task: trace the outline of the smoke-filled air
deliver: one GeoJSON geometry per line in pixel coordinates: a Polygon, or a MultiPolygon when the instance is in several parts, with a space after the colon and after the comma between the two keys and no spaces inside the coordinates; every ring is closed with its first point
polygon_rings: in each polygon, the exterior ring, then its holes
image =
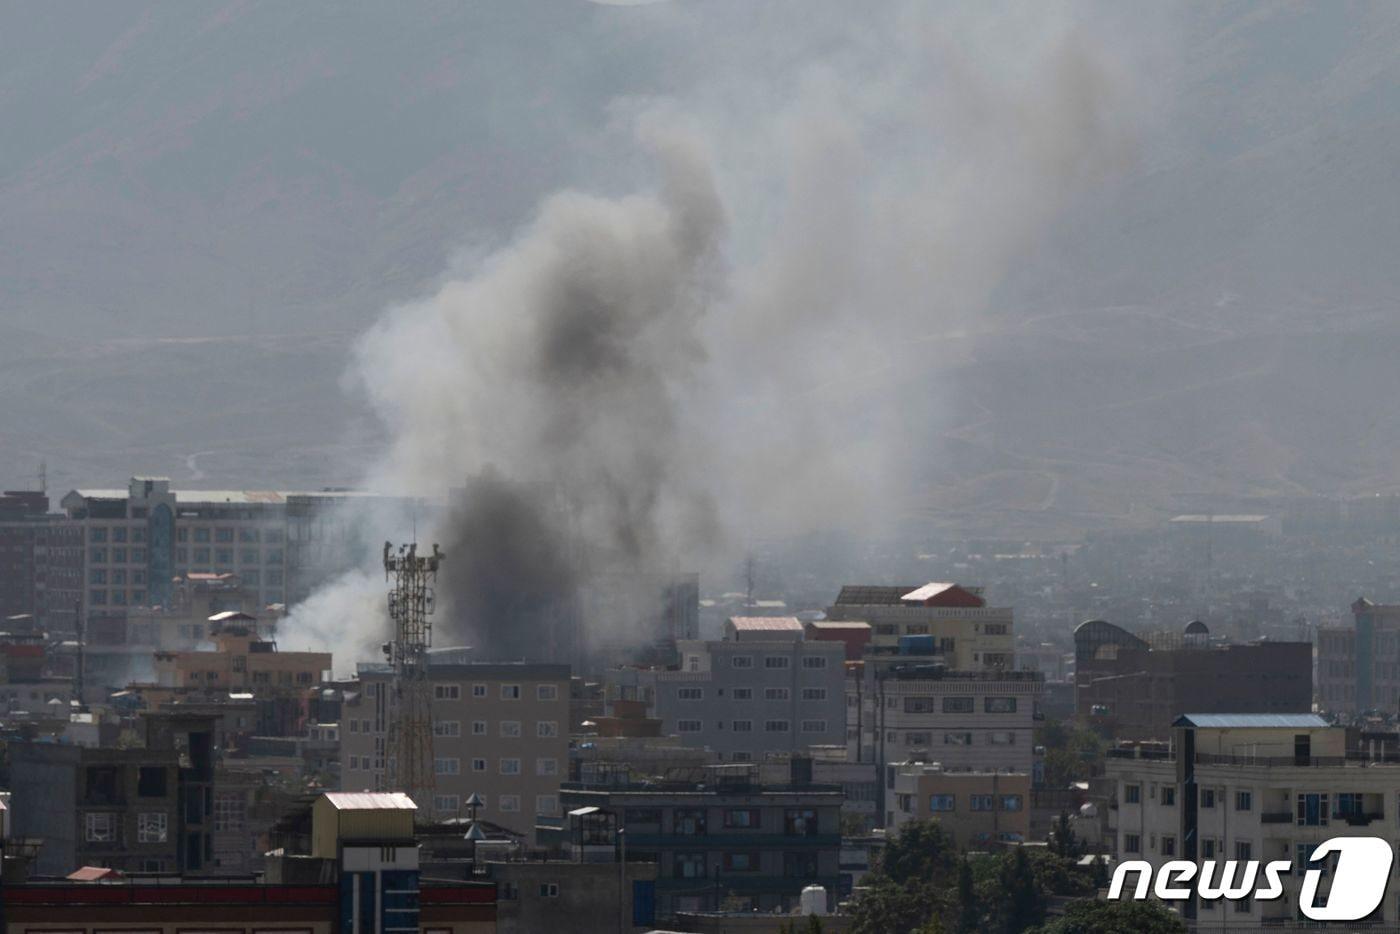
{"type": "MultiPolygon", "coordinates": [[[[1126,44],[1104,17],[1069,7],[1020,7],[1014,19],[982,6],[878,5],[853,32],[846,5],[812,5],[807,15],[765,21],[756,10],[663,4],[634,8],[711,49],[714,66],[673,76],[662,94],[613,100],[570,189],[546,195],[525,227],[503,236],[461,218],[462,242],[478,244],[428,297],[390,309],[359,342],[351,376],[389,432],[389,445],[365,485],[440,503],[420,520],[419,541],[440,543],[447,556],[438,582],[437,645],[472,645],[483,658],[538,658],[629,646],[644,639],[626,611],[590,609],[590,585],[607,578],[609,592],[646,591],[674,574],[738,561],[750,536],[896,522],[911,506],[922,461],[938,455],[921,438],[944,404],[929,365],[945,335],[975,329],[1008,274],[1067,205],[1135,160],[1144,92],[1124,63],[1126,44]],[[562,620],[579,620],[581,645],[566,645],[562,620]]],[[[362,645],[380,641],[388,623],[367,595],[380,581],[357,573],[293,611],[284,631],[290,643],[332,630],[362,645]]]]}

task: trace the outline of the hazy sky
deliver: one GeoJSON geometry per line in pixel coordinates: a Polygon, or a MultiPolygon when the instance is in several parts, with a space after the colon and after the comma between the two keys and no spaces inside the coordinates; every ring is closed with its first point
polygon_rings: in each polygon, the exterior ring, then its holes
{"type": "MultiPolygon", "coordinates": [[[[0,12],[0,480],[18,487],[47,459],[54,487],[115,483],[138,471],[199,485],[320,485],[388,475],[431,486],[481,467],[536,463],[541,398],[496,397],[540,347],[508,329],[548,306],[501,279],[575,274],[562,243],[579,234],[555,193],[591,199],[622,277],[656,273],[657,239],[616,226],[667,222],[664,149],[683,139],[696,181],[714,197],[713,242],[670,279],[630,293],[666,324],[660,337],[635,319],[617,340],[663,387],[644,424],[666,423],[658,464],[619,398],[567,417],[593,432],[622,476],[660,469],[658,522],[674,522],[681,503],[712,496],[727,524],[854,523],[915,514],[939,523],[1058,529],[1150,520],[1184,493],[1357,493],[1400,488],[1396,350],[1400,9],[1391,4],[907,4],[674,2],[634,6],[553,0],[544,3],[5,3],[0,12]],[[436,392],[451,405],[406,426],[403,408],[436,392]],[[516,435],[494,436],[489,415],[509,402],[516,435]]],[[[582,471],[577,447],[555,459],[555,470],[582,471]]]]}

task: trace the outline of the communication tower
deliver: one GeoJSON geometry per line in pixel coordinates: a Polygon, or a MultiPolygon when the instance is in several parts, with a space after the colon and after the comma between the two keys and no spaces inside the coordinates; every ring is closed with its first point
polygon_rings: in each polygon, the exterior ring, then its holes
{"type": "Polygon", "coordinates": [[[393,672],[391,702],[394,706],[386,752],[389,787],[409,795],[424,812],[431,808],[434,785],[431,708],[431,687],[428,681],[427,651],[431,644],[431,616],[434,610],[433,584],[443,555],[434,543],[431,556],[418,556],[416,543],[401,545],[395,551],[391,543],[385,542],[383,556],[386,577],[392,584],[388,598],[389,615],[393,623],[393,639],[383,647],[393,672]]]}

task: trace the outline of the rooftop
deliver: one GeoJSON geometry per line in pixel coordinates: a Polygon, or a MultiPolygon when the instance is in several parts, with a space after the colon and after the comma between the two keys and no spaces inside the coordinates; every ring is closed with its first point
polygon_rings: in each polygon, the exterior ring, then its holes
{"type": "Polygon", "coordinates": [[[729,622],[737,631],[803,631],[803,624],[795,617],[746,617],[737,616],[729,618],[729,622]]]}
{"type": "Polygon", "coordinates": [[[369,792],[327,792],[325,796],[329,803],[338,810],[416,810],[417,807],[409,796],[400,792],[383,793],[369,792]]]}
{"type": "Polygon", "coordinates": [[[1310,713],[1296,714],[1184,714],[1172,723],[1174,727],[1217,728],[1221,729],[1276,728],[1307,729],[1329,727],[1331,724],[1319,715],[1310,713]]]}

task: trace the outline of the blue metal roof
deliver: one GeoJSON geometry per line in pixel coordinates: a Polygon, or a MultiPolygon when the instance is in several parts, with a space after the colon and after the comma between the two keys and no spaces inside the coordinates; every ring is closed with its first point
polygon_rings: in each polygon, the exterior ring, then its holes
{"type": "Polygon", "coordinates": [[[1331,725],[1319,715],[1310,713],[1284,714],[1187,714],[1180,716],[1172,725],[1176,727],[1216,728],[1286,728],[1301,729],[1325,727],[1331,725]]]}

